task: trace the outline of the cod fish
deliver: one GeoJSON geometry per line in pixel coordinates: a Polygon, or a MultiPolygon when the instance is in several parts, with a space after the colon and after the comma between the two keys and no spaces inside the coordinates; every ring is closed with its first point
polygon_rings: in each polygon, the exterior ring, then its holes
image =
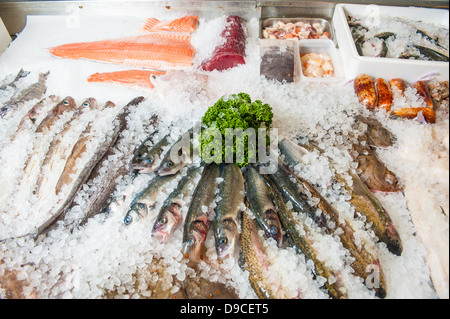
{"type": "MultiPolygon", "coordinates": [[[[69,207],[71,206],[76,195],[82,186],[88,179],[93,169],[104,156],[108,150],[116,141],[120,133],[120,126],[114,126],[113,132],[103,139],[99,138],[98,144],[92,154],[89,154],[89,159],[85,165],[77,171],[73,172],[73,174],[70,178],[70,183],[67,183],[67,190],[64,197],[53,207],[58,210],[50,212],[50,217],[46,221],[36,228],[36,231],[38,235],[48,231],[54,222],[59,218],[63,218],[69,207]]],[[[83,148],[79,148],[74,146],[74,150],[83,150],[83,148]]],[[[76,152],[72,152],[71,157],[76,156],[76,152]]],[[[66,168],[71,169],[66,163],[66,168]]]]}
{"type": "Polygon", "coordinates": [[[402,190],[402,188],[396,175],[387,168],[384,163],[381,162],[375,152],[369,147],[362,146],[361,144],[352,144],[352,154],[355,160],[358,164],[358,175],[371,191],[394,192],[398,192],[402,190]]]}
{"type": "Polygon", "coordinates": [[[164,136],[158,143],[154,144],[152,143],[153,135],[152,135],[142,142],[142,144],[138,148],[131,162],[132,169],[139,173],[149,173],[154,171],[158,169],[161,163],[162,159],[161,157],[165,147],[169,146],[170,144],[168,135],[164,136]]]}
{"type": "Polygon", "coordinates": [[[176,141],[170,148],[166,153],[164,157],[161,161],[158,171],[158,175],[163,176],[174,174],[183,168],[191,159],[193,150],[192,146],[191,137],[193,130],[193,128],[191,128],[176,141]],[[185,140],[186,142],[188,137],[189,142],[184,143],[185,140]]]}
{"type": "Polygon", "coordinates": [[[270,276],[262,244],[262,238],[259,236],[257,226],[255,220],[250,217],[244,212],[242,215],[240,241],[241,255],[239,260],[241,267],[249,273],[249,281],[258,298],[263,299],[275,299],[277,295],[273,285],[269,281],[270,276]]]}
{"type": "Polygon", "coordinates": [[[47,90],[46,86],[46,82],[49,72],[45,73],[40,73],[38,81],[19,93],[19,95],[12,98],[7,102],[5,104],[0,110],[0,115],[3,119],[7,114],[11,114],[10,111],[14,111],[18,109],[19,105],[31,100],[36,99],[41,99],[47,90]]]}
{"type": "MultiPolygon", "coordinates": [[[[96,136],[91,132],[95,123],[95,121],[90,122],[86,129],[82,132],[72,150],[68,158],[67,158],[65,166],[56,185],[55,190],[56,195],[59,195],[63,187],[71,183],[73,179],[72,180],[72,175],[76,174],[75,168],[76,166],[76,161],[84,155],[87,150],[87,145],[95,140],[96,136]]],[[[95,100],[91,98],[83,104],[84,107],[88,107],[92,110],[99,108],[95,100]]],[[[110,107],[115,107],[115,104],[110,101],[106,103],[105,108],[110,107]]]]}
{"type": "Polygon", "coordinates": [[[69,96],[67,96],[51,110],[38,126],[36,129],[36,133],[41,133],[50,131],[53,126],[61,117],[65,112],[72,111],[76,109],[76,104],[73,98],[69,96]]]}
{"type": "Polygon", "coordinates": [[[188,169],[188,172],[181,180],[177,187],[168,197],[163,204],[155,221],[152,231],[152,236],[160,239],[160,242],[163,243],[177,230],[183,221],[182,210],[189,203],[185,201],[191,196],[195,188],[194,183],[197,178],[204,168],[203,166],[194,166],[188,169]]]}
{"type": "Polygon", "coordinates": [[[149,213],[149,209],[155,207],[158,194],[162,191],[166,190],[167,184],[176,178],[178,174],[172,174],[174,175],[162,176],[157,176],[149,182],[145,189],[138,193],[130,205],[130,207],[124,218],[124,224],[128,226],[135,222],[137,222],[147,217],[149,213]]]}
{"type": "Polygon", "coordinates": [[[233,257],[239,238],[239,219],[241,211],[241,207],[245,200],[245,192],[244,179],[240,168],[234,164],[225,164],[222,169],[221,176],[223,179],[219,187],[219,195],[221,199],[218,203],[215,209],[214,230],[217,254],[219,259],[223,259],[228,256],[233,257]]]}
{"type": "Polygon", "coordinates": [[[205,167],[201,179],[196,188],[188,210],[184,226],[183,239],[183,253],[191,262],[199,262],[202,258],[201,252],[209,229],[211,215],[212,213],[211,206],[216,196],[215,191],[217,187],[217,179],[220,174],[218,165],[212,163],[205,167]]]}
{"type": "Polygon", "coordinates": [[[286,238],[289,245],[295,249],[298,254],[302,254],[308,259],[313,261],[315,267],[314,271],[314,275],[323,277],[328,280],[323,284],[331,297],[335,299],[343,299],[347,298],[344,286],[339,274],[335,271],[327,267],[324,262],[320,261],[317,257],[317,253],[314,247],[314,243],[311,238],[311,229],[305,222],[300,224],[300,219],[296,220],[292,211],[288,209],[284,200],[274,184],[266,174],[264,177],[266,181],[278,210],[278,215],[282,225],[286,233],[286,238]],[[331,277],[336,279],[335,283],[330,283],[331,277]],[[302,228],[302,232],[299,231],[298,227],[302,228]]]}
{"type": "Polygon", "coordinates": [[[65,124],[63,129],[56,135],[51,143],[48,151],[42,165],[39,169],[40,175],[33,192],[35,194],[39,194],[42,186],[46,178],[45,174],[42,174],[44,167],[49,166],[49,170],[53,172],[56,168],[53,165],[62,161],[65,162],[68,157],[68,152],[75,142],[69,143],[71,142],[67,140],[67,136],[69,133],[73,133],[73,127],[77,124],[80,119],[81,115],[85,112],[89,110],[93,111],[99,109],[99,106],[95,98],[89,98],[83,102],[76,111],[70,121],[65,124]]]}
{"type": "Polygon", "coordinates": [[[253,212],[258,224],[265,232],[267,236],[274,239],[277,243],[278,247],[281,247],[283,240],[282,226],[280,221],[269,190],[263,178],[254,167],[249,166],[246,175],[246,192],[250,210],[253,212]]]}
{"type": "Polygon", "coordinates": [[[54,95],[50,95],[37,103],[32,107],[22,119],[17,128],[14,134],[9,138],[12,143],[21,131],[34,129],[33,128],[42,116],[44,111],[50,106],[60,101],[59,97],[54,95]]]}
{"type": "MultiPolygon", "coordinates": [[[[108,207],[108,202],[118,183],[119,178],[130,172],[127,163],[131,160],[128,158],[135,146],[127,142],[125,136],[120,133],[113,146],[108,150],[104,157],[105,160],[110,156],[116,153],[119,148],[121,156],[110,166],[93,193],[89,197],[88,203],[85,209],[85,215],[80,224],[84,223],[91,217],[104,211],[108,207]]],[[[118,117],[119,124],[118,125],[119,132],[122,132],[130,128],[130,124],[128,118],[132,108],[137,106],[145,100],[143,96],[135,98],[126,105],[118,117]]],[[[89,179],[93,180],[99,176],[103,161],[101,161],[94,169],[89,179]]],[[[150,126],[155,126],[157,121],[157,116],[152,116],[150,120],[150,126]]]]}

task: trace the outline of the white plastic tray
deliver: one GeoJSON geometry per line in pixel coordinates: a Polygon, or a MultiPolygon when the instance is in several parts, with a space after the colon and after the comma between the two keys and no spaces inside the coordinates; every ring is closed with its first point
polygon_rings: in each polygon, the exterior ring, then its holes
{"type": "Polygon", "coordinates": [[[439,80],[449,80],[449,63],[445,62],[405,60],[390,58],[362,57],[357,53],[352,35],[346,19],[347,15],[356,15],[379,14],[383,16],[402,17],[443,25],[448,28],[449,22],[449,14],[448,10],[411,7],[398,7],[369,5],[341,4],[336,5],[333,19],[333,23],[346,78],[351,79],[355,78],[358,74],[363,73],[369,74],[373,77],[381,77],[386,79],[401,78],[409,82],[413,82],[422,76],[434,72],[439,74],[435,77],[439,80]]]}
{"type": "Polygon", "coordinates": [[[342,71],[340,58],[333,41],[324,39],[325,40],[303,40],[298,42],[299,50],[299,55],[306,53],[327,53],[331,58],[333,64],[334,70],[334,77],[325,77],[321,78],[317,77],[308,77],[303,74],[303,70],[300,60],[299,62],[299,66],[301,77],[301,81],[309,82],[313,82],[330,83],[339,82],[344,80],[344,76],[342,71]]]}

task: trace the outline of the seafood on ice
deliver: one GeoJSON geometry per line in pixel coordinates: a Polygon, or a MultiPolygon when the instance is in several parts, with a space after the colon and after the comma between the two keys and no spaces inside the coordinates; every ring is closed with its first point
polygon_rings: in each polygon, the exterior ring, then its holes
{"type": "Polygon", "coordinates": [[[271,26],[264,28],[263,33],[263,39],[289,39],[294,40],[317,39],[330,39],[330,34],[326,31],[325,31],[321,23],[311,23],[302,21],[294,22],[290,22],[286,23],[282,21],[277,21],[271,26]]]}

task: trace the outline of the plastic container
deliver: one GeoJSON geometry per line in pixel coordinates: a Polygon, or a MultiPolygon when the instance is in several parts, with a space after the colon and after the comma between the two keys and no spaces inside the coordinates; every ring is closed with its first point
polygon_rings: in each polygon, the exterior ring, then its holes
{"type": "Polygon", "coordinates": [[[4,51],[9,45],[12,39],[11,38],[1,18],[0,19],[0,53],[4,51]]]}
{"type": "MultiPolygon", "coordinates": [[[[267,27],[272,27],[275,23],[280,21],[286,23],[292,23],[301,22],[308,23],[312,25],[318,23],[321,25],[324,32],[328,32],[330,35],[330,40],[335,41],[334,31],[331,25],[331,22],[324,19],[318,18],[265,18],[260,20],[260,38],[266,40],[270,39],[264,39],[263,34],[263,30],[267,27]]],[[[283,39],[277,39],[280,40],[285,40],[283,39]]],[[[311,39],[314,40],[316,39],[311,39]]]]}
{"type": "Polygon", "coordinates": [[[401,78],[409,82],[414,82],[423,76],[432,73],[437,73],[436,79],[441,80],[449,80],[449,62],[406,60],[391,58],[363,57],[358,54],[347,20],[347,15],[355,16],[364,16],[369,14],[376,18],[378,15],[383,16],[402,17],[417,21],[421,20],[427,22],[446,26],[448,29],[449,21],[449,10],[411,7],[401,7],[353,4],[338,4],[335,9],[333,21],[337,42],[341,56],[346,79],[352,79],[361,73],[365,73],[376,78],[380,77],[386,79],[401,78]]]}
{"type": "Polygon", "coordinates": [[[328,83],[341,82],[345,80],[344,75],[342,71],[340,58],[333,41],[329,40],[303,40],[298,42],[299,52],[299,65],[298,65],[300,76],[300,81],[311,82],[317,82],[328,83]],[[300,60],[300,56],[309,53],[327,53],[331,58],[334,69],[334,77],[309,77],[304,75],[303,68],[300,60]]]}

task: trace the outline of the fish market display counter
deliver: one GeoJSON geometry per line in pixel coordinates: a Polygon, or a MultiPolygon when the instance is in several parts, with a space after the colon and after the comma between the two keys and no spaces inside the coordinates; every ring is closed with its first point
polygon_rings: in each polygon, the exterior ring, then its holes
{"type": "Polygon", "coordinates": [[[14,39],[0,57],[0,294],[0,298],[286,298],[448,298],[449,188],[448,1],[389,2],[380,0],[369,3],[320,1],[149,1],[8,1],[0,3],[0,17],[14,39]]]}

